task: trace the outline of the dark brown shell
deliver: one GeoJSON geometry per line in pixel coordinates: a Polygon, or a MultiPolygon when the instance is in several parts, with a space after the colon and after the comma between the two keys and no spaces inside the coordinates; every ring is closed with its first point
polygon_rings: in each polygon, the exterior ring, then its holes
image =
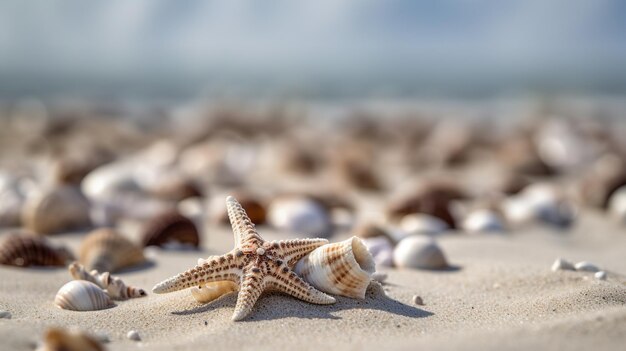
{"type": "Polygon", "coordinates": [[[44,238],[26,234],[10,234],[0,245],[0,264],[20,267],[37,266],[65,266],[65,263],[71,258],[68,251],[52,247],[44,238]]]}
{"type": "Polygon", "coordinates": [[[197,248],[200,243],[200,237],[197,229],[195,225],[191,220],[176,212],[169,212],[157,216],[147,223],[143,233],[142,239],[144,247],[151,246],[162,246],[170,242],[176,242],[184,244],[190,244],[197,248]]]}
{"type": "MultiPolygon", "coordinates": [[[[254,195],[245,191],[238,191],[234,193],[233,197],[237,198],[239,202],[248,215],[253,224],[259,225],[264,224],[267,218],[267,209],[261,198],[254,195]]],[[[224,208],[223,212],[222,210],[217,217],[217,222],[225,225],[230,223],[227,213],[224,208]]]]}

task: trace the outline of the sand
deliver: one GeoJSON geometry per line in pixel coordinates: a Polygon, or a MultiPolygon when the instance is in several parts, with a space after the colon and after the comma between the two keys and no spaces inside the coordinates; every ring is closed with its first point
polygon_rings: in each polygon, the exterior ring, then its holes
{"type": "MultiPolygon", "coordinates": [[[[65,269],[25,269],[0,267],[0,309],[11,311],[12,319],[0,319],[0,350],[32,350],[47,326],[70,326],[108,334],[111,340],[106,346],[112,350],[191,350],[208,349],[255,350],[286,349],[301,350],[340,349],[344,350],[421,349],[525,349],[618,350],[626,344],[626,262],[626,230],[598,213],[586,211],[571,231],[560,231],[540,226],[527,228],[504,234],[479,235],[453,234],[441,236],[440,243],[454,268],[446,271],[385,270],[389,277],[384,285],[371,284],[363,301],[340,297],[334,305],[316,306],[285,295],[267,294],[261,297],[249,318],[241,322],[230,321],[237,296],[232,294],[206,305],[197,304],[188,290],[119,302],[115,308],[92,312],[65,311],[54,306],[53,301],[56,291],[71,278],[65,269]],[[574,261],[588,260],[607,270],[609,274],[607,281],[598,281],[589,273],[568,271],[552,272],[549,267],[558,256],[574,261]],[[125,337],[129,330],[137,330],[142,338],[138,343],[125,337]],[[423,298],[424,306],[413,305],[412,298],[416,294],[423,298]]],[[[194,265],[197,258],[225,252],[232,246],[231,231],[226,227],[209,226],[203,251],[155,251],[152,265],[119,274],[129,284],[149,289],[157,283],[194,265]]],[[[76,247],[81,235],[61,235],[52,239],[76,247]]],[[[267,239],[276,239],[281,235],[260,225],[259,232],[267,239]]],[[[344,233],[331,240],[341,240],[344,233]]]]}

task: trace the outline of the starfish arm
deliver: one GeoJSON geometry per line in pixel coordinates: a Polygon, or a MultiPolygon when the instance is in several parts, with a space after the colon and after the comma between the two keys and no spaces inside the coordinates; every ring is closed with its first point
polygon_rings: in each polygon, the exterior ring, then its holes
{"type": "Polygon", "coordinates": [[[241,247],[245,242],[252,241],[261,242],[263,241],[257,232],[255,226],[251,221],[243,208],[237,200],[233,196],[228,196],[226,199],[227,212],[233,230],[235,243],[235,247],[241,247]]]}
{"type": "Polygon", "coordinates": [[[291,270],[284,266],[283,268],[278,270],[275,274],[267,277],[268,283],[269,285],[277,290],[307,302],[317,304],[332,304],[336,302],[335,298],[320,291],[311,286],[291,270]]]}
{"type": "Polygon", "coordinates": [[[262,273],[247,272],[241,279],[240,290],[238,294],[237,301],[232,318],[233,321],[238,321],[243,319],[248,316],[259,297],[265,288],[265,281],[262,273]]]}
{"type": "Polygon", "coordinates": [[[285,240],[273,242],[277,244],[285,261],[289,267],[293,267],[300,259],[308,254],[315,249],[328,243],[327,239],[305,239],[285,240]]]}
{"type": "Polygon", "coordinates": [[[158,284],[153,288],[153,292],[158,294],[163,293],[167,293],[193,287],[198,286],[204,283],[228,280],[238,282],[240,271],[238,268],[239,265],[236,257],[231,253],[221,256],[215,256],[210,258],[203,263],[195,267],[166,280],[158,284]]]}

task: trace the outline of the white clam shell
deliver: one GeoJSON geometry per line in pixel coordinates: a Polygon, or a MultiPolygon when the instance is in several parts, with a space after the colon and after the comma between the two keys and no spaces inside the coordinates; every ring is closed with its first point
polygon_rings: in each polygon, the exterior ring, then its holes
{"type": "Polygon", "coordinates": [[[365,292],[371,280],[371,276],[375,270],[375,263],[365,244],[357,237],[353,237],[344,241],[321,246],[300,260],[296,265],[294,271],[306,281],[318,289],[327,293],[362,299],[365,297],[365,292]]]}
{"type": "Polygon", "coordinates": [[[498,232],[502,232],[504,229],[504,224],[501,218],[495,211],[487,209],[481,209],[479,210],[473,211],[467,215],[462,225],[464,230],[471,233],[498,232]]]}
{"type": "Polygon", "coordinates": [[[448,267],[447,261],[443,252],[434,239],[425,236],[413,235],[402,240],[397,244],[393,254],[393,260],[395,265],[400,268],[438,269],[442,269],[448,267]]]}
{"type": "Polygon", "coordinates": [[[611,196],[609,200],[609,210],[612,216],[619,220],[622,224],[626,224],[626,186],[622,186],[614,192],[611,196]]]}
{"type": "Polygon", "coordinates": [[[400,228],[406,232],[412,234],[438,234],[445,231],[449,228],[448,224],[442,220],[434,216],[426,214],[417,213],[415,214],[410,214],[403,217],[400,223],[400,228]]]}
{"type": "Polygon", "coordinates": [[[84,280],[75,280],[65,284],[58,292],[55,298],[55,304],[59,307],[63,309],[79,311],[91,311],[104,309],[112,306],[113,303],[107,294],[99,287],[95,284],[84,280]]]}
{"type": "Polygon", "coordinates": [[[289,196],[291,197],[281,197],[273,200],[268,209],[268,223],[279,229],[297,236],[316,237],[326,237],[330,234],[332,225],[330,215],[326,209],[319,203],[313,200],[303,197],[289,196]]]}

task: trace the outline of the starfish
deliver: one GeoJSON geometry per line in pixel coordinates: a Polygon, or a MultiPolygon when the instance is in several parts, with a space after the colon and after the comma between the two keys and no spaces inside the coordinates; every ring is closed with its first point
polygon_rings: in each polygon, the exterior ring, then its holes
{"type": "Polygon", "coordinates": [[[241,320],[248,316],[262,292],[266,290],[276,290],[314,304],[331,304],[335,302],[334,298],[316,289],[307,283],[292,270],[297,261],[316,248],[328,243],[327,239],[301,239],[274,241],[265,241],[257,232],[255,226],[250,220],[245,211],[234,197],[230,196],[226,200],[228,214],[234,234],[235,248],[222,256],[214,256],[191,269],[177,275],[158,284],[153,288],[153,292],[159,294],[200,286],[206,283],[222,281],[232,281],[239,285],[239,291],[236,305],[232,320],[237,321],[241,320]]]}

